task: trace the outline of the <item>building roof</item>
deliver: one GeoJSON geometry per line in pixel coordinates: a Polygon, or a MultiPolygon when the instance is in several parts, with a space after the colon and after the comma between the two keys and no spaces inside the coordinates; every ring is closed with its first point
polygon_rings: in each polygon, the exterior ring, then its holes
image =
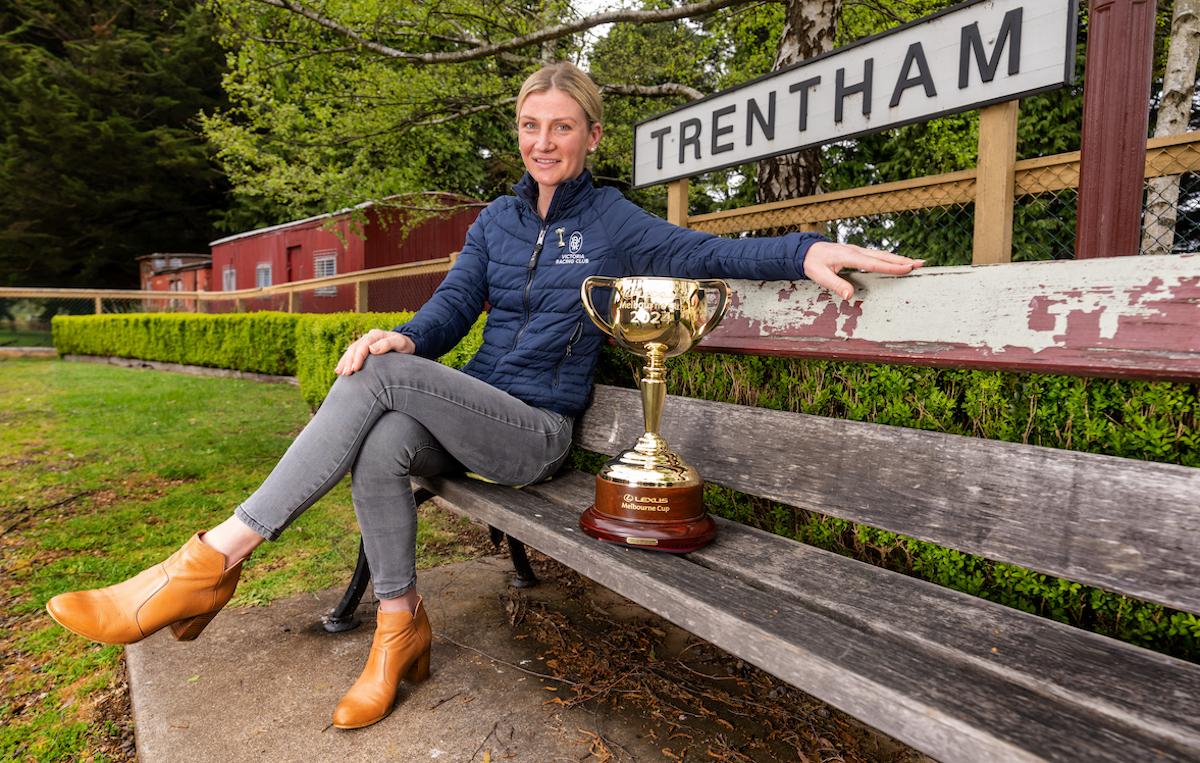
{"type": "MultiPolygon", "coordinates": [[[[210,242],[211,247],[241,239],[296,227],[349,214],[357,210],[366,210],[374,207],[377,203],[369,201],[334,212],[310,217],[244,232],[221,238],[210,242]]],[[[408,194],[386,197],[384,201],[404,198],[406,196],[439,196],[445,198],[457,199],[466,202],[479,202],[475,199],[451,193],[427,191],[417,194],[408,194]]]]}
{"type": "Polygon", "coordinates": [[[155,258],[163,259],[178,258],[196,258],[211,261],[212,256],[211,253],[150,253],[152,254],[143,255],[135,258],[136,261],[140,261],[155,258]]]}

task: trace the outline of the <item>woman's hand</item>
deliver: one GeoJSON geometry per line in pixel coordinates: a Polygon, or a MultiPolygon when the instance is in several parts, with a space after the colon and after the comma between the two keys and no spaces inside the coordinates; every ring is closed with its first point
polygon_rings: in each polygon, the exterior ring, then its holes
{"type": "Polygon", "coordinates": [[[415,345],[411,338],[398,332],[373,329],[365,335],[351,344],[344,353],[335,368],[335,374],[348,376],[360,369],[368,353],[376,355],[392,352],[411,354],[415,353],[415,345]]]}
{"type": "Polygon", "coordinates": [[[905,274],[923,265],[925,260],[918,260],[882,251],[868,249],[857,246],[823,241],[812,244],[807,251],[803,265],[805,276],[810,280],[836,293],[848,301],[853,295],[854,289],[851,283],[837,274],[844,268],[892,274],[905,274]]]}

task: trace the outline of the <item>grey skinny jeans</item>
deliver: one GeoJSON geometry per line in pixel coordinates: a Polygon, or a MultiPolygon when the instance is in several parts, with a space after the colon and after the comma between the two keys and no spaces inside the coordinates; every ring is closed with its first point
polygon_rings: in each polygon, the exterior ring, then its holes
{"type": "Polygon", "coordinates": [[[465,469],[504,485],[530,484],[551,476],[565,460],[571,443],[573,420],[562,414],[528,405],[509,394],[464,373],[424,358],[394,352],[367,356],[362,368],[352,375],[338,378],[316,415],[302,431],[262,485],[235,511],[235,515],[267,540],[276,540],[294,520],[351,471],[353,501],[377,597],[384,599],[397,597],[415,586],[416,509],[409,476],[426,476],[465,469]]]}

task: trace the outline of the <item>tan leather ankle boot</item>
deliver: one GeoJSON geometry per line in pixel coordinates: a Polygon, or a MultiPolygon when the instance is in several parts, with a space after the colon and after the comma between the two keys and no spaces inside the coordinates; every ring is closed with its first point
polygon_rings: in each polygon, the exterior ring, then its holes
{"type": "Polygon", "coordinates": [[[227,570],[225,556],[203,544],[198,533],[168,559],[121,583],[95,590],[69,592],[53,597],[47,604],[48,613],[61,625],[86,638],[108,644],[133,644],[169,625],[175,638],[184,641],[195,639],[232,596],[240,576],[242,561],[227,570]]]}
{"type": "Polygon", "coordinates": [[[361,676],[339,704],[334,715],[334,726],[346,729],[358,728],[373,724],[388,716],[392,711],[400,677],[404,676],[410,683],[418,684],[428,678],[432,635],[422,601],[419,596],[415,613],[378,611],[377,627],[367,664],[361,676]]]}

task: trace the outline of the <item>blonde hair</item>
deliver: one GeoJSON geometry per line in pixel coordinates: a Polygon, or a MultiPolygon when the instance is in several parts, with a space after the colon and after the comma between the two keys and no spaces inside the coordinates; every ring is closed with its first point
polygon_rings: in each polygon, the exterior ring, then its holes
{"type": "Polygon", "coordinates": [[[518,120],[525,100],[529,95],[556,89],[566,93],[582,107],[589,127],[602,121],[602,100],[599,90],[589,76],[570,62],[560,62],[541,69],[528,77],[523,84],[517,97],[516,112],[518,120]]]}

